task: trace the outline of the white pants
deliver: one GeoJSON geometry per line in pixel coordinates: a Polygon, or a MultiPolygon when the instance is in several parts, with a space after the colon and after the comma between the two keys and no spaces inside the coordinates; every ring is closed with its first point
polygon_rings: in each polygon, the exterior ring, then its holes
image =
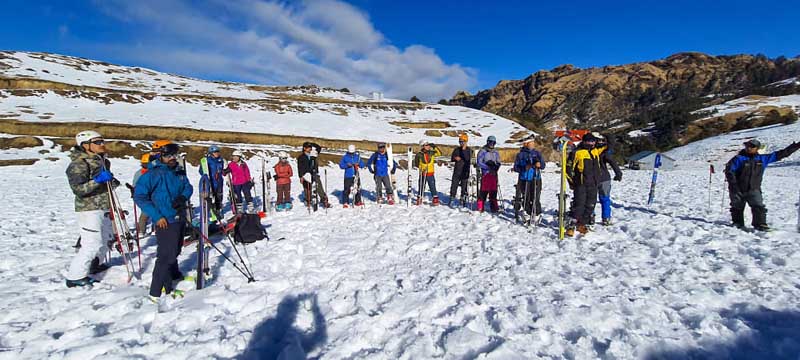
{"type": "Polygon", "coordinates": [[[77,280],[88,277],[91,263],[95,257],[99,257],[101,264],[107,262],[107,243],[112,237],[112,225],[110,219],[105,216],[106,211],[100,210],[86,211],[77,213],[81,239],[81,246],[78,252],[71,261],[66,279],[73,280],[77,280]]]}

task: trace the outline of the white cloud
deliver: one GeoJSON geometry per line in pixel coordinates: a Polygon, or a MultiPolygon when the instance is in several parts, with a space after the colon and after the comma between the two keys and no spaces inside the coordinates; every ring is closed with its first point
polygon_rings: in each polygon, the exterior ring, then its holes
{"type": "Polygon", "coordinates": [[[114,51],[116,56],[143,62],[153,67],[173,72],[198,74],[278,85],[311,84],[335,87],[347,87],[362,94],[379,89],[391,97],[408,98],[414,95],[432,101],[452,96],[457,90],[468,89],[477,84],[475,71],[456,64],[447,64],[430,47],[412,45],[402,49],[392,45],[373,25],[366,14],[353,6],[337,0],[320,0],[288,4],[283,2],[258,0],[206,0],[201,3],[187,0],[114,0],[96,2],[109,14],[135,27],[135,44],[105,44],[105,49],[114,51]]]}

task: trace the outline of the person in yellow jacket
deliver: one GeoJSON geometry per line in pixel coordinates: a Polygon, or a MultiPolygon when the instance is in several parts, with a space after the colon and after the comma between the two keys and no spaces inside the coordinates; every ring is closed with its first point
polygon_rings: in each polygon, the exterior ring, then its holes
{"type": "Polygon", "coordinates": [[[419,169],[420,178],[419,183],[420,194],[417,200],[417,205],[421,205],[424,194],[422,190],[426,182],[432,196],[432,205],[435,206],[439,204],[439,197],[436,188],[434,172],[435,172],[435,158],[442,155],[441,151],[433,144],[425,141],[421,141],[421,149],[416,155],[414,159],[413,166],[419,169]]]}
{"type": "Polygon", "coordinates": [[[600,156],[606,147],[595,148],[597,139],[591,134],[586,134],[583,138],[581,142],[571,154],[567,164],[568,177],[570,186],[573,191],[572,211],[571,212],[575,224],[565,231],[568,236],[573,236],[576,229],[583,234],[587,233],[589,230],[587,226],[592,223],[592,218],[598,195],[597,194],[598,185],[602,179],[602,172],[600,162],[600,156]]]}

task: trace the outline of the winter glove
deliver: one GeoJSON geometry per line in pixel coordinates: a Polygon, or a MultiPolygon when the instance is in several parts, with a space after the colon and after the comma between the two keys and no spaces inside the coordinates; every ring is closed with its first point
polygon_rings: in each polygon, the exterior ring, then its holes
{"type": "Polygon", "coordinates": [[[130,183],[126,183],[125,186],[129,189],[131,193],[131,197],[135,196],[134,195],[135,189],[130,183]]]}
{"type": "Polygon", "coordinates": [[[618,174],[616,174],[613,179],[615,181],[621,181],[622,179],[622,174],[620,173],[618,174]]]}
{"type": "Polygon", "coordinates": [[[180,210],[182,210],[186,208],[186,203],[187,199],[182,195],[179,195],[173,200],[172,205],[173,209],[180,210]]]}
{"type": "Polygon", "coordinates": [[[106,170],[102,170],[98,175],[93,178],[93,180],[97,183],[101,184],[106,183],[112,180],[113,176],[110,172],[106,170]]]}
{"type": "Polygon", "coordinates": [[[306,182],[310,183],[311,181],[311,174],[309,173],[307,173],[303,175],[302,179],[306,182]]]}

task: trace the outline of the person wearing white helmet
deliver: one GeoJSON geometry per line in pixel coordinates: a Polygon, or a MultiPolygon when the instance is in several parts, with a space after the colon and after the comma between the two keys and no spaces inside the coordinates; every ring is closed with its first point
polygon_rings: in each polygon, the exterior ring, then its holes
{"type": "Polygon", "coordinates": [[[279,162],[274,166],[277,198],[276,207],[277,211],[291,210],[292,206],[291,201],[291,178],[293,175],[293,171],[288,159],[289,155],[283,151],[278,152],[279,162]]]}
{"type": "MultiPolygon", "coordinates": [[[[413,166],[418,168],[420,173],[419,188],[421,189],[425,188],[423,182],[426,183],[430,191],[432,198],[431,206],[435,206],[439,204],[439,198],[435,180],[435,158],[442,155],[441,151],[432,143],[428,141],[422,140],[420,141],[421,147],[420,151],[416,154],[413,162],[413,166]]],[[[422,205],[424,194],[420,193],[417,201],[417,205],[422,205]]]]}
{"type": "MultiPolygon", "coordinates": [[[[356,183],[356,177],[358,174],[359,169],[364,168],[366,165],[357,152],[355,145],[351,145],[348,146],[346,155],[345,153],[339,163],[340,168],[345,170],[344,175],[344,188],[342,196],[342,201],[343,207],[347,208],[349,203],[349,196],[351,192],[351,188],[355,187],[360,188],[360,179],[356,183]]],[[[354,198],[354,206],[363,206],[360,191],[356,191],[354,198]]]]}
{"type": "Polygon", "coordinates": [[[223,171],[224,175],[231,174],[231,183],[237,204],[236,205],[240,208],[239,212],[248,212],[248,203],[254,205],[252,195],[252,190],[254,183],[251,177],[250,171],[248,166],[241,151],[237,150],[233,151],[231,160],[223,171]]]}
{"type": "Polygon", "coordinates": [[[74,207],[78,217],[78,224],[80,231],[80,248],[70,263],[66,281],[66,287],[89,286],[98,281],[89,276],[109,269],[106,264],[107,244],[112,237],[111,223],[109,218],[105,216],[111,207],[107,185],[110,181],[115,188],[119,183],[114,178],[110,171],[110,163],[105,157],[106,152],[105,141],[100,133],[88,130],[77,134],[75,138],[76,144],[72,149],[70,154],[71,162],[65,171],[71,190],[75,196],[74,207]]]}

